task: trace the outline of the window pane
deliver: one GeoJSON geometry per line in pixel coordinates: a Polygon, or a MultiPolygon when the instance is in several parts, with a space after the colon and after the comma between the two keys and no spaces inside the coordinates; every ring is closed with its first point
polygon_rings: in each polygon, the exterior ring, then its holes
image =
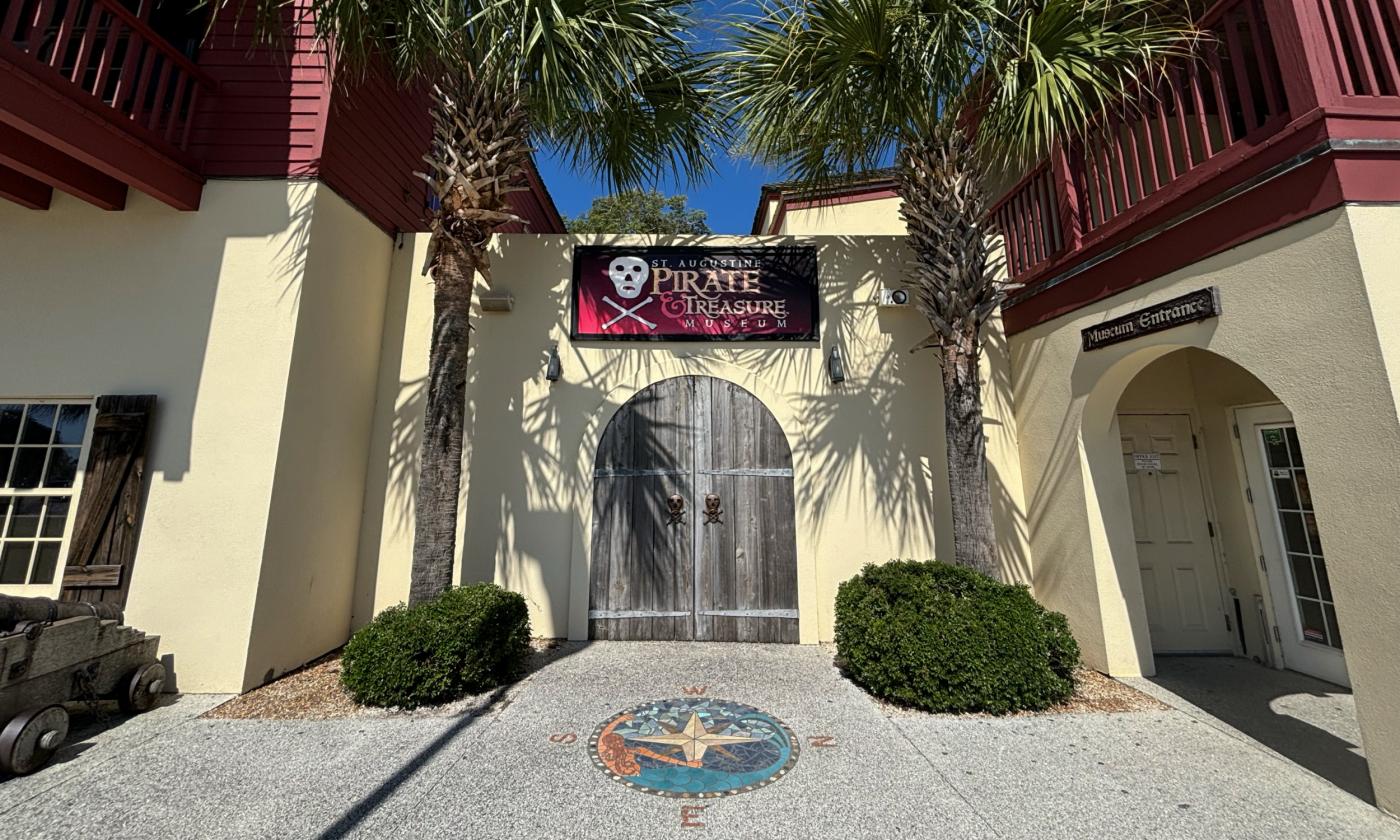
{"type": "Polygon", "coordinates": [[[1303,513],[1305,526],[1312,545],[1312,553],[1316,555],[1322,555],[1323,551],[1316,519],[1313,513],[1303,513]]]}
{"type": "Polygon", "coordinates": [[[12,443],[16,441],[24,406],[17,404],[0,404],[0,443],[12,443]]]}
{"type": "Polygon", "coordinates": [[[1317,585],[1313,575],[1311,559],[1303,555],[1290,555],[1290,563],[1292,570],[1296,594],[1303,597],[1314,598],[1318,597],[1317,585]]]}
{"type": "Polygon", "coordinates": [[[30,556],[34,544],[30,542],[13,542],[4,544],[0,552],[0,584],[23,584],[26,580],[30,556]]]}
{"type": "Polygon", "coordinates": [[[81,445],[85,433],[88,414],[90,409],[89,405],[63,405],[59,413],[57,431],[54,444],[64,444],[76,446],[81,445]]]}
{"type": "Polygon", "coordinates": [[[1315,601],[1303,599],[1299,599],[1300,615],[1302,622],[1302,633],[1305,640],[1319,643],[1327,644],[1328,640],[1324,617],[1321,605],[1315,601]]]}
{"type": "Polygon", "coordinates": [[[44,448],[21,448],[16,450],[10,484],[12,488],[27,489],[37,487],[48,450],[44,448]]]}
{"type": "Polygon", "coordinates": [[[21,497],[14,499],[14,509],[10,519],[10,523],[6,537],[15,538],[33,538],[37,533],[44,500],[42,497],[21,497]]]}
{"type": "Polygon", "coordinates": [[[1292,463],[1296,466],[1300,467],[1304,465],[1295,427],[1288,427],[1285,431],[1292,459],[1292,463]]]}
{"type": "Polygon", "coordinates": [[[1286,468],[1290,466],[1282,428],[1267,428],[1262,430],[1262,437],[1265,447],[1269,467],[1286,468]]]}
{"type": "Polygon", "coordinates": [[[1290,552],[1309,554],[1310,549],[1306,538],[1302,514],[1296,513],[1280,512],[1280,519],[1284,533],[1286,550],[1290,552]]]}
{"type": "Polygon", "coordinates": [[[1312,510],[1313,506],[1306,471],[1299,469],[1294,474],[1301,508],[1305,510],[1312,510]]]}
{"type": "Polygon", "coordinates": [[[50,404],[30,405],[21,430],[20,443],[35,444],[46,444],[50,442],[55,421],[56,407],[50,404]]]}
{"type": "Polygon", "coordinates": [[[1278,503],[1278,507],[1284,509],[1299,509],[1299,504],[1293,481],[1289,478],[1274,478],[1273,482],[1278,503]]]}
{"type": "Polygon", "coordinates": [[[1319,584],[1320,596],[1324,601],[1332,601],[1333,599],[1327,572],[1326,562],[1319,557],[1314,564],[1319,584]]]}
{"type": "Polygon", "coordinates": [[[72,487],[76,474],[80,449],[76,448],[53,448],[51,452],[44,483],[44,487],[72,487]]]}
{"type": "Polygon", "coordinates": [[[53,581],[59,555],[60,542],[40,542],[35,555],[34,566],[30,576],[29,583],[34,584],[49,584],[53,581]]]}
{"type": "Polygon", "coordinates": [[[70,504],[69,497],[49,497],[40,535],[44,537],[62,537],[70,504]]]}
{"type": "Polygon", "coordinates": [[[12,447],[0,447],[0,487],[6,486],[5,485],[14,450],[12,447]]]}
{"type": "Polygon", "coordinates": [[[1331,605],[1325,605],[1324,607],[1331,640],[1331,645],[1339,649],[1343,649],[1342,639],[1337,622],[1335,610],[1331,605]]]}

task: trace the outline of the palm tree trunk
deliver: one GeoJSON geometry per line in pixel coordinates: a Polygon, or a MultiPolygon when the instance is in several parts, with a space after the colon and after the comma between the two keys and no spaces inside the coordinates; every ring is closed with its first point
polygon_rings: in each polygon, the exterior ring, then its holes
{"type": "Polygon", "coordinates": [[[979,364],[978,338],[974,333],[940,346],[945,409],[946,445],[954,537],[954,563],[996,577],[998,570],[986,460],[979,364]]]}
{"type": "Polygon", "coordinates": [[[434,598],[451,586],[454,565],[456,528],[462,477],[462,457],[465,421],[465,391],[470,329],[470,307],[476,267],[480,261],[468,249],[448,240],[443,246],[433,270],[434,288],[434,314],[419,482],[417,491],[414,544],[409,597],[410,605],[434,598]]]}
{"type": "Polygon", "coordinates": [[[906,223],[911,259],[909,286],[917,309],[929,320],[933,333],[915,349],[936,348],[940,354],[944,390],[946,443],[954,538],[954,562],[995,577],[998,570],[986,461],[979,364],[981,327],[1004,298],[1005,285],[995,264],[989,260],[988,231],[985,225],[987,204],[974,159],[963,134],[955,126],[946,125],[929,137],[911,140],[901,151],[897,165],[901,197],[901,215],[906,223]]]}

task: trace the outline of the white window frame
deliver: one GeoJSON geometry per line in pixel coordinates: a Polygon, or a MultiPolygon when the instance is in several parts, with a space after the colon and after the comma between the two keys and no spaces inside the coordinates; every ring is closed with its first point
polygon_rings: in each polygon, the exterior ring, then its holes
{"type": "MultiPolygon", "coordinates": [[[[27,489],[18,489],[0,486],[0,498],[43,497],[70,494],[71,501],[59,546],[59,554],[53,581],[47,584],[0,584],[0,595],[58,597],[61,590],[77,510],[83,487],[97,411],[94,396],[42,397],[0,396],[0,404],[16,404],[89,405],[89,410],[78,457],[78,465],[72,486],[68,488],[46,488],[41,486],[27,489]]],[[[0,528],[6,525],[8,519],[0,520],[0,528]]],[[[1,485],[8,476],[0,476],[1,485]]]]}

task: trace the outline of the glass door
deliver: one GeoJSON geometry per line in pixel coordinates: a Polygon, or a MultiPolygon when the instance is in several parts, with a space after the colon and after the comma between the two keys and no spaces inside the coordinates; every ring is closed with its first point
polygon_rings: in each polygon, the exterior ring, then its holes
{"type": "Polygon", "coordinates": [[[1274,606],[1276,636],[1286,667],[1343,685],[1349,685],[1343,652],[1343,640],[1336,614],[1321,537],[1315,517],[1305,461],[1290,414],[1281,406],[1237,410],[1240,433],[1265,569],[1274,606]]]}

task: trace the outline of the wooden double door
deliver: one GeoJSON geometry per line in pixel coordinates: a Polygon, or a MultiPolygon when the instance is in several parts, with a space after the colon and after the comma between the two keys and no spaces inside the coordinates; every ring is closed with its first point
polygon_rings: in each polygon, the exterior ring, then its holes
{"type": "Polygon", "coordinates": [[[666,380],[646,388],[617,411],[602,437],[595,462],[589,620],[590,638],[624,640],[704,640],[796,643],[798,639],[797,579],[792,462],[790,448],[776,419],[756,397],[731,382],[693,375],[666,380]]]}

